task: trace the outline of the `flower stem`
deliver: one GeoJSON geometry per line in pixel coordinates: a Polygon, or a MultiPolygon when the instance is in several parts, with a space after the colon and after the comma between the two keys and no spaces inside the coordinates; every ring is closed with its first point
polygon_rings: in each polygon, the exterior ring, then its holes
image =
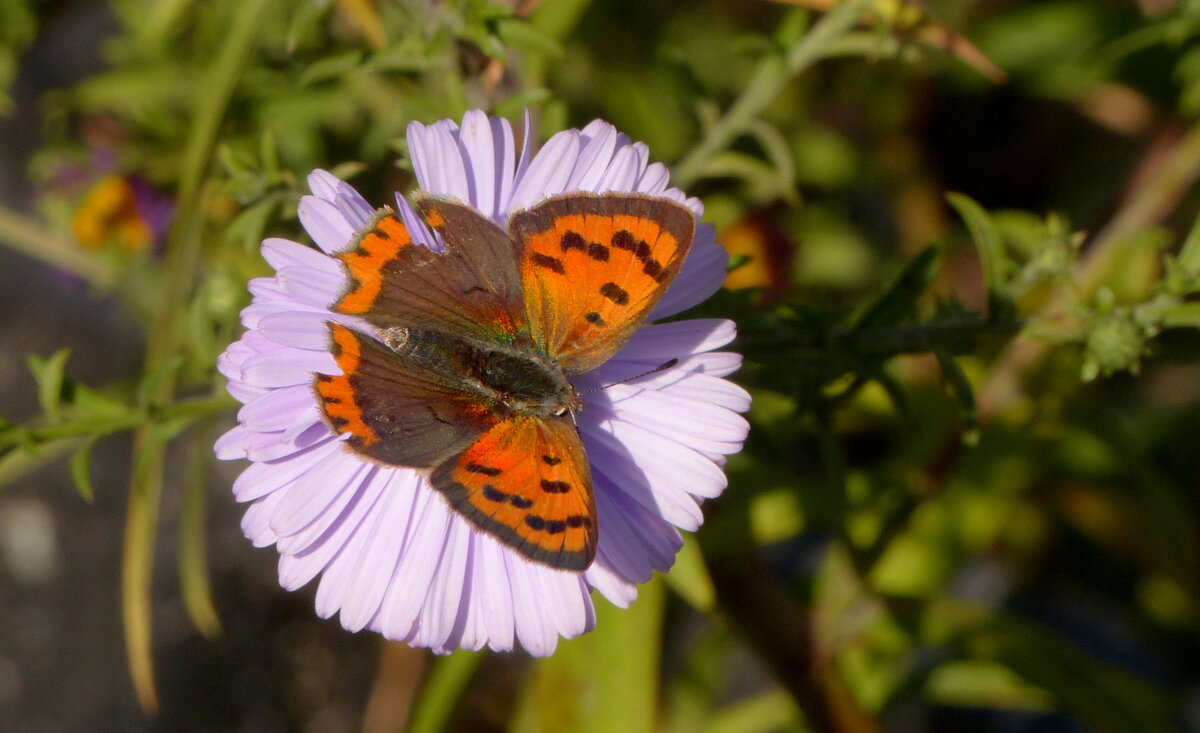
{"type": "MultiPolygon", "coordinates": [[[[247,0],[234,11],[224,44],[197,89],[195,113],[183,157],[178,200],[178,214],[171,228],[165,262],[164,301],[153,322],[147,349],[145,373],[150,374],[176,355],[183,340],[183,316],[192,298],[202,256],[204,213],[201,204],[202,182],[211,160],[219,128],[241,73],[258,40],[259,23],[272,0],[247,0]]],[[[135,437],[133,460],[135,469],[130,494],[123,565],[122,598],[130,671],[141,706],[150,712],[157,708],[151,652],[150,588],[153,565],[152,560],[166,441],[156,439],[153,427],[142,427],[135,437]]],[[[174,376],[164,378],[150,397],[151,405],[169,401],[175,389],[174,376]]]]}
{"type": "Polygon", "coordinates": [[[0,244],[84,279],[102,289],[110,288],[116,281],[116,272],[101,259],[90,255],[76,246],[73,242],[45,227],[34,219],[7,208],[0,206],[0,244]]]}
{"type": "Polygon", "coordinates": [[[106,418],[89,418],[47,426],[13,430],[10,435],[0,436],[0,449],[10,448],[25,441],[39,444],[56,440],[75,437],[101,436],[142,426],[151,423],[158,423],[181,419],[192,419],[216,414],[229,409],[237,404],[229,398],[219,397],[183,401],[143,411],[133,411],[127,414],[106,418]]]}
{"type": "Polygon", "coordinates": [[[212,598],[206,555],[206,521],[208,517],[209,469],[211,463],[212,439],[214,420],[208,416],[194,429],[189,441],[183,500],[180,513],[178,564],[180,586],[185,606],[196,628],[206,637],[213,638],[220,634],[221,627],[212,598]]]}
{"type": "Polygon", "coordinates": [[[433,733],[444,730],[467,685],[485,656],[486,652],[473,652],[461,650],[437,659],[420,693],[407,729],[411,733],[433,733]]]}
{"type": "Polygon", "coordinates": [[[698,144],[673,169],[674,182],[685,189],[701,177],[710,160],[746,131],[777,97],[789,81],[821,58],[831,43],[853,27],[872,0],[845,0],[830,12],[783,55],[773,54],[763,58],[746,88],[725,114],[710,127],[698,144]]]}

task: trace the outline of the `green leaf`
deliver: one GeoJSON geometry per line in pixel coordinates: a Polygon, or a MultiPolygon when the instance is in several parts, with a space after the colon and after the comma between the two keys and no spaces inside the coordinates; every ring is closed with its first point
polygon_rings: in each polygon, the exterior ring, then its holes
{"type": "Polygon", "coordinates": [[[539,55],[553,59],[561,58],[564,54],[564,50],[561,44],[553,37],[530,24],[516,19],[504,19],[497,22],[496,29],[501,40],[507,45],[524,52],[539,55]]]}
{"type": "Polygon", "coordinates": [[[232,220],[226,230],[225,236],[229,239],[240,243],[246,252],[252,252],[261,242],[266,226],[275,210],[278,203],[277,199],[269,198],[258,202],[246,208],[232,220]]]}
{"type": "Polygon", "coordinates": [[[701,733],[747,733],[753,731],[805,730],[797,727],[802,716],[794,698],[783,690],[776,690],[755,695],[748,699],[712,712],[701,733]]]}
{"type": "Polygon", "coordinates": [[[176,374],[183,365],[184,361],[183,357],[177,356],[168,360],[145,376],[137,388],[136,399],[138,405],[145,406],[151,404],[154,395],[159,386],[176,374]]]}
{"type": "Polygon", "coordinates": [[[336,77],[359,66],[364,54],[359,50],[352,50],[320,59],[309,66],[296,82],[297,86],[304,87],[336,77]]]}
{"type": "Polygon", "coordinates": [[[1184,272],[1192,278],[1200,277],[1200,217],[1197,217],[1191,228],[1178,256],[1178,263],[1184,272]]]}
{"type": "Polygon", "coordinates": [[[777,169],[759,158],[737,151],[723,151],[712,156],[700,169],[697,179],[714,178],[733,178],[742,180],[749,186],[748,197],[758,201],[767,201],[784,195],[777,169]]]}
{"type": "Polygon", "coordinates": [[[941,262],[941,249],[931,244],[906,265],[904,269],[885,291],[857,320],[853,330],[859,332],[890,327],[898,323],[911,315],[919,299],[935,278],[941,262]]]}
{"type": "Polygon", "coordinates": [[[1027,681],[1044,689],[1054,696],[1058,707],[1093,728],[1111,733],[1171,733],[1178,730],[1175,723],[1180,712],[1176,698],[1124,669],[1098,661],[1051,631],[1013,617],[998,620],[987,629],[974,632],[967,640],[968,648],[975,657],[1000,660],[1027,681]]]}
{"type": "Polygon", "coordinates": [[[639,597],[628,609],[619,609],[605,602],[596,603],[596,630],[577,638],[561,641],[555,655],[538,661],[510,729],[514,731],[573,731],[579,733],[608,733],[612,731],[653,731],[657,717],[662,615],[665,595],[661,578],[657,577],[639,587],[639,597]]]}
{"type": "Polygon", "coordinates": [[[287,31],[285,45],[289,52],[295,49],[301,36],[309,32],[320,21],[333,5],[334,0],[302,0],[292,5],[290,14],[291,20],[287,31]]]}
{"type": "Polygon", "coordinates": [[[511,96],[495,105],[493,109],[493,114],[503,117],[515,117],[521,114],[526,108],[531,109],[539,107],[547,100],[551,98],[552,94],[547,88],[538,87],[520,92],[511,96]]]}
{"type": "Polygon", "coordinates": [[[102,418],[123,416],[129,412],[128,406],[123,402],[106,395],[78,382],[70,383],[72,399],[71,403],[74,409],[73,415],[86,418],[102,418]]]}
{"type": "Polygon", "coordinates": [[[1195,328],[1200,329],[1200,302],[1186,302],[1175,306],[1165,311],[1161,317],[1161,325],[1166,328],[1195,328]]]}
{"type": "Polygon", "coordinates": [[[989,214],[978,204],[966,195],[952,192],[947,194],[947,199],[967,225],[980,256],[986,285],[990,296],[999,296],[1003,291],[1005,283],[1013,266],[1005,251],[999,230],[989,214]]]}
{"type": "Polygon", "coordinates": [[[72,456],[69,462],[69,472],[76,489],[82,498],[89,503],[94,503],[94,489],[91,477],[90,466],[90,457],[92,449],[98,440],[100,436],[95,436],[87,440],[72,456]]]}
{"type": "Polygon", "coordinates": [[[979,414],[972,386],[967,376],[953,356],[941,349],[934,352],[946,381],[958,400],[962,417],[962,429],[963,441],[966,445],[975,446],[979,440],[979,414]]]}
{"type": "Polygon", "coordinates": [[[80,438],[65,438],[41,443],[35,446],[28,446],[11,450],[0,457],[0,488],[15,482],[46,464],[58,459],[78,446],[84,440],[80,438]]]}
{"type": "Polygon", "coordinates": [[[45,414],[56,421],[61,417],[60,407],[63,394],[65,365],[70,353],[70,349],[62,348],[46,360],[36,355],[31,355],[28,359],[28,365],[38,385],[38,400],[45,414]]]}

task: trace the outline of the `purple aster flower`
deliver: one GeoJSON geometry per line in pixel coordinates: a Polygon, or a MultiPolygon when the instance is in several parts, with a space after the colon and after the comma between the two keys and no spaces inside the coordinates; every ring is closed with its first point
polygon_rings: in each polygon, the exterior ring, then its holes
{"type": "MultiPolygon", "coordinates": [[[[255,546],[277,546],[280,585],[292,591],[319,577],[315,607],[322,618],[338,614],[347,630],[373,629],[393,639],[443,652],[456,648],[508,650],[519,644],[534,655],[550,655],[560,638],[588,632],[594,623],[591,589],[623,608],[636,598],[638,585],[670,567],[682,541],[678,529],[696,530],[703,520],[699,504],[725,488],[724,456],[739,451],[747,432],[748,393],[723,378],[740,367],[740,355],[713,351],[735,337],[732,321],[701,319],[646,325],[608,362],[571,380],[585,402],[577,423],[590,461],[599,532],[596,560],[583,572],[562,571],[529,560],[454,512],[422,471],[373,463],[350,451],[324,421],[313,386],[314,374],[340,374],[330,350],[329,321],[372,334],[371,325],[330,309],[347,288],[346,274],[335,256],[353,246],[376,212],[353,188],[322,170],[308,177],[313,194],[300,201],[300,220],[321,251],[284,239],[267,239],[261,249],[277,275],[250,282],[253,301],[241,314],[247,332],[219,358],[233,396],[243,403],[238,424],[217,441],[217,457],[252,461],[232,487],[237,500],[249,503],[242,527],[255,546]],[[631,383],[619,383],[674,359],[678,364],[631,383]]],[[[701,215],[701,202],[669,187],[666,167],[648,161],[648,150],[601,121],[554,136],[532,156],[527,133],[519,155],[509,122],[472,110],[459,126],[450,121],[409,125],[409,145],[420,189],[467,203],[503,226],[511,213],[563,192],[640,192],[674,199],[701,215]]],[[[699,303],[721,287],[727,258],[710,225],[699,224],[688,260],[649,318],[669,317],[699,303]]],[[[438,250],[441,246],[404,197],[396,195],[397,211],[418,243],[438,250]]]]}

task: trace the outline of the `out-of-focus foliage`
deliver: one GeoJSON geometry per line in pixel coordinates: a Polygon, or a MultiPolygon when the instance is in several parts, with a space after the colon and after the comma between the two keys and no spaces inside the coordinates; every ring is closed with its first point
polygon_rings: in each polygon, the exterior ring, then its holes
{"type": "MultiPolygon", "coordinates": [[[[746,365],[739,378],[754,394],[750,443],[728,463],[730,486],[666,579],[653,581],[630,611],[601,608],[598,630],[519,672],[462,653],[436,663],[415,703],[413,730],[439,730],[447,721],[518,730],[1011,730],[1025,721],[1058,730],[1169,732],[1200,724],[1188,700],[1200,682],[1200,461],[1192,444],[1200,419],[1200,195],[1200,4],[1197,0],[785,1],[780,2],[316,0],[111,0],[117,32],[102,44],[105,69],[42,98],[47,140],[29,165],[37,215],[0,210],[0,241],[85,280],[99,298],[117,298],[147,333],[146,370],[117,385],[75,383],[65,352],[29,361],[43,413],[19,424],[0,421],[0,482],[65,455],[83,498],[122,488],[95,484],[87,467],[98,440],[136,430],[124,588],[131,669],[143,703],[154,705],[148,586],[167,445],[182,441],[203,455],[217,416],[229,410],[214,359],[235,334],[247,278],[266,272],[256,248],[263,236],[301,236],[294,212],[309,170],[329,167],[378,202],[413,185],[403,128],[481,107],[520,121],[526,108],[540,135],[602,116],[673,165],[674,181],[701,198],[733,256],[729,287],[698,310],[738,320],[746,365]]],[[[180,532],[181,594],[199,629],[216,637],[220,612],[208,597],[202,528],[206,495],[221,491],[198,458],[189,463],[180,532]]],[[[49,10],[36,1],[0,0],[0,91],[49,10]]]]}

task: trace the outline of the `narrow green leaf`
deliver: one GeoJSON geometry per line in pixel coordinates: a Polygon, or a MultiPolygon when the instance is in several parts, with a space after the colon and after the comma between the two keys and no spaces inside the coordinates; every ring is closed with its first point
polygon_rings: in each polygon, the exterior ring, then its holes
{"type": "Polygon", "coordinates": [[[1200,217],[1197,217],[1184,243],[1178,256],[1178,262],[1185,273],[1192,277],[1200,277],[1200,217]]]}
{"type": "Polygon", "coordinates": [[[794,205],[799,202],[799,194],[796,187],[796,170],[791,147],[784,135],[774,125],[761,120],[757,120],[748,126],[748,133],[757,140],[776,172],[777,185],[781,196],[785,202],[794,205]]]}
{"type": "Polygon", "coordinates": [[[69,462],[69,472],[76,489],[82,498],[89,503],[94,503],[94,489],[91,477],[90,466],[90,458],[92,449],[100,436],[95,436],[87,440],[72,456],[69,462]]]}
{"type": "Polygon", "coordinates": [[[123,416],[129,412],[129,407],[124,403],[77,382],[70,385],[72,389],[72,405],[74,409],[74,415],[85,418],[109,418],[123,416]]]}
{"type": "Polygon", "coordinates": [[[1166,328],[1200,328],[1200,302],[1186,302],[1175,306],[1165,311],[1161,318],[1161,325],[1166,328]]]}
{"type": "Polygon", "coordinates": [[[698,170],[697,179],[714,178],[733,178],[742,180],[749,185],[749,196],[754,199],[764,201],[785,195],[777,169],[760,158],[737,151],[725,151],[715,154],[698,170]]]}
{"type": "Polygon", "coordinates": [[[273,181],[278,180],[280,173],[280,164],[278,154],[278,143],[273,127],[268,127],[263,130],[259,145],[259,155],[262,168],[269,179],[273,181]]]}
{"type": "Polygon", "coordinates": [[[1012,264],[1005,251],[1000,233],[990,215],[977,203],[966,195],[952,192],[947,194],[947,199],[967,225],[974,241],[980,257],[986,286],[990,295],[998,295],[1003,293],[1004,285],[1012,268],[1012,264]]]}
{"type": "Polygon", "coordinates": [[[296,82],[297,86],[303,87],[331,79],[355,68],[359,65],[363,57],[363,53],[358,49],[322,58],[308,66],[296,82]]]}
{"type": "Polygon", "coordinates": [[[532,25],[524,21],[513,19],[504,19],[497,22],[496,29],[501,40],[507,45],[519,50],[552,59],[560,58],[565,54],[562,46],[555,38],[532,25]]]}
{"type": "Polygon", "coordinates": [[[921,296],[928,288],[936,276],[941,260],[941,249],[935,245],[931,245],[922,251],[906,265],[904,269],[885,291],[858,318],[853,330],[859,332],[890,327],[898,323],[911,314],[921,296]]]}
{"type": "Polygon", "coordinates": [[[335,0],[302,0],[293,4],[290,16],[290,21],[286,35],[285,45],[289,52],[293,51],[299,42],[302,36],[309,32],[324,16],[332,6],[335,0]]]}
{"type": "Polygon", "coordinates": [[[70,353],[69,349],[64,348],[58,351],[46,360],[32,354],[28,360],[28,365],[38,385],[38,397],[39,403],[47,416],[56,421],[61,417],[60,409],[63,389],[65,365],[70,353]]]}
{"type": "Polygon", "coordinates": [[[144,406],[150,404],[154,396],[161,386],[173,379],[175,375],[185,362],[182,356],[176,356],[163,363],[146,375],[138,386],[136,397],[138,405],[144,406]]]}
{"type": "Polygon", "coordinates": [[[1156,687],[1124,669],[1098,661],[1052,631],[1010,616],[972,634],[967,640],[968,647],[976,657],[1001,661],[1027,681],[1041,687],[1054,696],[1058,707],[1093,728],[1111,733],[1170,733],[1177,730],[1176,722],[1181,712],[1176,697],[1156,687]]]}
{"type": "Polygon", "coordinates": [[[84,440],[80,438],[65,438],[44,442],[37,445],[13,449],[0,456],[0,489],[22,478],[41,467],[62,457],[78,446],[84,440]]]}
{"type": "Polygon", "coordinates": [[[800,712],[793,697],[782,689],[756,695],[744,701],[714,712],[702,729],[702,733],[747,733],[786,730],[796,727],[801,719],[800,712]]]}
{"type": "Polygon", "coordinates": [[[980,426],[979,415],[973,388],[965,373],[953,356],[943,350],[936,350],[935,354],[944,378],[958,400],[962,419],[962,428],[963,442],[967,445],[973,446],[978,443],[980,426]]]}
{"type": "Polygon", "coordinates": [[[492,113],[498,116],[511,118],[519,115],[527,108],[537,108],[552,96],[550,90],[540,87],[523,91],[509,97],[495,105],[492,113]]]}

